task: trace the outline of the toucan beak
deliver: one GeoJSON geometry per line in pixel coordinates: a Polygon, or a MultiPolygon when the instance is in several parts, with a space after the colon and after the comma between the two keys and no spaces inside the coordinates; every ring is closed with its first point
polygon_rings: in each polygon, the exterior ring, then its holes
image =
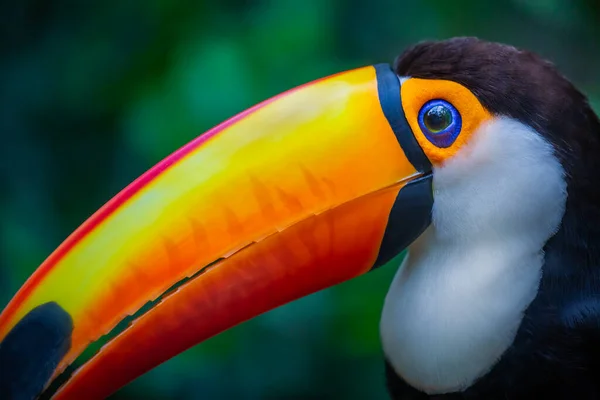
{"type": "Polygon", "coordinates": [[[429,225],[432,202],[430,165],[415,140],[402,112],[399,80],[387,65],[376,65],[342,73],[307,84],[266,101],[221,124],[174,153],[132,183],[77,229],[31,276],[0,315],[0,369],[9,371],[4,379],[7,390],[26,392],[35,397],[95,340],[108,333],[126,316],[134,314],[148,302],[163,297],[73,374],[54,397],[61,399],[102,399],[151,368],[211,336],[280,305],[367,272],[396,256],[429,225]]]}

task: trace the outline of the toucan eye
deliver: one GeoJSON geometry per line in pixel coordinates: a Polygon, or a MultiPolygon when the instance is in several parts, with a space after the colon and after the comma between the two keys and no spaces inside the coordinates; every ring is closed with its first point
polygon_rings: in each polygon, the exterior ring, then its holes
{"type": "Polygon", "coordinates": [[[431,100],[422,107],[419,113],[419,124],[421,129],[429,141],[438,147],[445,148],[451,146],[460,132],[462,124],[461,116],[454,106],[448,102],[443,100],[431,100]]]}

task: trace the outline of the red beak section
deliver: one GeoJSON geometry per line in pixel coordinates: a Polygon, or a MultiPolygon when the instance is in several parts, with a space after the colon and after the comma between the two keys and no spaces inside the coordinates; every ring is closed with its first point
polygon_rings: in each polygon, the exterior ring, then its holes
{"type": "Polygon", "coordinates": [[[170,295],[116,338],[78,371],[58,394],[56,399],[104,398],[131,380],[186,349],[226,329],[280,305],[349,279],[368,271],[374,264],[386,226],[387,218],[400,188],[395,186],[353,201],[332,210],[308,218],[281,232],[249,246],[230,257],[217,263],[170,295]]]}

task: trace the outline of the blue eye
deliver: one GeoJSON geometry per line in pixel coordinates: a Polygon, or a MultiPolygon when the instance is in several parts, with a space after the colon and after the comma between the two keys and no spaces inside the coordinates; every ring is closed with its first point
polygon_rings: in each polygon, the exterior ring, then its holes
{"type": "Polygon", "coordinates": [[[419,113],[418,121],[421,129],[429,141],[438,147],[445,148],[450,147],[454,142],[461,130],[462,124],[461,116],[454,106],[448,102],[443,100],[431,100],[422,107],[419,113]]]}

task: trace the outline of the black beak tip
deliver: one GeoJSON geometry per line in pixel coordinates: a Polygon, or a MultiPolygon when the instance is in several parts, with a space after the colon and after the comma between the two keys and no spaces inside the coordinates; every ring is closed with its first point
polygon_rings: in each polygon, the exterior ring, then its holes
{"type": "Polygon", "coordinates": [[[49,302],[35,308],[19,321],[0,344],[0,394],[10,400],[31,400],[36,398],[41,392],[60,361],[70,349],[73,324],[71,316],[55,302],[49,302]]]}

